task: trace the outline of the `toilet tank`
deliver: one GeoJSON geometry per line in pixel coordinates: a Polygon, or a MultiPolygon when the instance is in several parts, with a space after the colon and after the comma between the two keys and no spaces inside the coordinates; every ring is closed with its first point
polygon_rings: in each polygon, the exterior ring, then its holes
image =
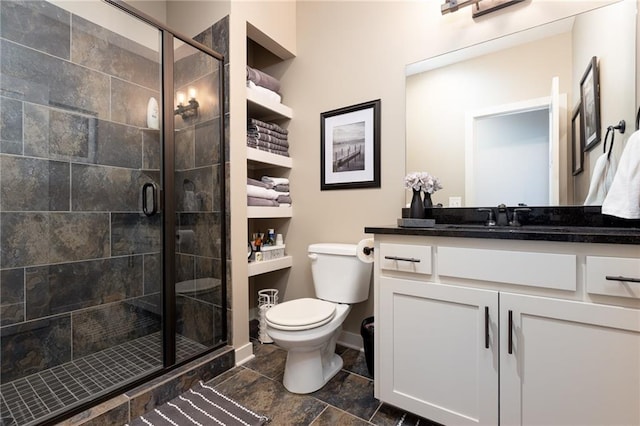
{"type": "Polygon", "coordinates": [[[372,270],[372,263],[365,263],[356,257],[356,244],[327,243],[311,244],[308,248],[308,253],[311,263],[312,275],[317,298],[338,303],[350,304],[364,301],[368,299],[372,270]]]}

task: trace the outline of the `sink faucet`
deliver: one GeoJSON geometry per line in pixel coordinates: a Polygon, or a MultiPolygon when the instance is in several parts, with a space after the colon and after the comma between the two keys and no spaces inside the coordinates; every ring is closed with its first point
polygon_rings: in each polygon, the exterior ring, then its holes
{"type": "Polygon", "coordinates": [[[530,212],[531,210],[530,208],[524,207],[513,208],[512,220],[509,223],[510,226],[517,226],[515,227],[521,226],[521,224],[518,219],[518,213],[521,212],[530,212]]]}
{"type": "Polygon", "coordinates": [[[498,226],[507,226],[509,223],[508,215],[508,211],[506,206],[505,204],[501,204],[497,206],[498,210],[498,211],[496,223],[498,226]]]}
{"type": "Polygon", "coordinates": [[[477,211],[480,212],[488,212],[488,218],[486,223],[484,224],[487,226],[495,226],[496,224],[493,217],[493,209],[489,208],[478,208],[477,211]]]}

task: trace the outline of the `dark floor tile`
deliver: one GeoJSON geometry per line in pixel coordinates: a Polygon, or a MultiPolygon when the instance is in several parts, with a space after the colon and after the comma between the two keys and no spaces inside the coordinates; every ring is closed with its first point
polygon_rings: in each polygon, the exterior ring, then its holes
{"type": "Polygon", "coordinates": [[[344,426],[358,426],[371,425],[371,423],[365,421],[348,413],[329,406],[321,414],[311,425],[316,426],[333,426],[337,425],[344,426]]]}
{"type": "Polygon", "coordinates": [[[413,414],[409,413],[397,408],[383,403],[382,405],[371,420],[372,423],[379,426],[394,426],[400,423],[404,426],[413,426],[419,424],[425,426],[440,426],[439,424],[413,414]]]}
{"type": "Polygon", "coordinates": [[[243,367],[235,367],[215,377],[206,383],[209,386],[215,387],[228,380],[233,380],[233,378],[243,370],[243,367]]]}
{"type": "Polygon", "coordinates": [[[256,343],[254,346],[254,352],[255,358],[243,365],[244,366],[270,378],[279,381],[282,379],[287,355],[286,351],[273,344],[264,344],[256,343]]]}
{"type": "Polygon", "coordinates": [[[344,362],[343,369],[350,372],[357,374],[370,379],[373,379],[373,377],[369,372],[367,368],[365,356],[364,352],[349,348],[340,354],[344,362]]]}
{"type": "Polygon", "coordinates": [[[308,425],[325,409],[326,405],[312,396],[293,394],[287,391],[281,383],[269,379],[252,370],[246,368],[231,379],[215,387],[220,392],[258,414],[270,417],[272,425],[308,425]]]}
{"type": "Polygon", "coordinates": [[[331,405],[346,411],[363,419],[367,420],[371,418],[380,404],[379,401],[374,398],[373,393],[374,386],[372,381],[362,377],[343,371],[339,371],[323,388],[311,394],[315,397],[331,405]]]}

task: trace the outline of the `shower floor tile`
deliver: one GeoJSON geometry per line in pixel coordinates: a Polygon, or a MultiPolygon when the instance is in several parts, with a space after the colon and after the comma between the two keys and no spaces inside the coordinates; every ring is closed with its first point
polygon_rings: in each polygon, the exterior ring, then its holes
{"type": "MultiPolygon", "coordinates": [[[[157,332],[148,335],[23,378],[4,384],[0,386],[0,417],[2,425],[26,425],[65,408],[83,401],[100,393],[134,379],[162,366],[161,333],[157,332]]],[[[205,346],[179,335],[176,340],[177,358],[186,358],[205,350],[205,346]]]]}

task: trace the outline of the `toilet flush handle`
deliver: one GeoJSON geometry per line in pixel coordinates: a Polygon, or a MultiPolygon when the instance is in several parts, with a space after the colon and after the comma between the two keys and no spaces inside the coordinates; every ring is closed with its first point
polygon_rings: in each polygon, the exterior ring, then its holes
{"type": "Polygon", "coordinates": [[[308,255],[309,259],[313,260],[311,261],[316,261],[318,257],[317,254],[313,253],[309,254],[308,255]]]}

